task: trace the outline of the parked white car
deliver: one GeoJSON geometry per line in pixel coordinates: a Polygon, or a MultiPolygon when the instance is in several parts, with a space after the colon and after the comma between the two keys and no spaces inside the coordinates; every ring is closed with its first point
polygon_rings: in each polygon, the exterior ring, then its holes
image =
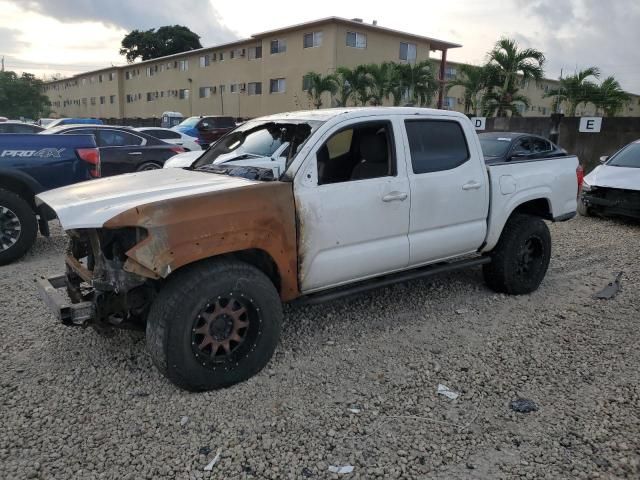
{"type": "Polygon", "coordinates": [[[135,130],[142,132],[169,143],[181,146],[187,151],[201,151],[202,147],[199,143],[198,139],[175,130],[158,127],[140,127],[135,130]]]}
{"type": "MultiPolygon", "coordinates": [[[[231,152],[222,154],[214,146],[210,151],[205,154],[201,152],[187,152],[176,155],[165,162],[164,168],[183,168],[192,166],[195,161],[202,157],[202,161],[198,164],[203,165],[210,163],[218,165],[222,164],[240,166],[249,166],[261,168],[271,168],[276,178],[285,170],[286,160],[289,149],[289,142],[284,142],[269,156],[262,155],[241,147],[231,152]],[[211,162],[206,161],[210,156],[211,162]]],[[[223,149],[226,147],[222,146],[219,148],[223,149]]]]}
{"type": "Polygon", "coordinates": [[[640,139],[626,146],[610,157],[601,157],[601,165],[597,167],[584,178],[581,196],[578,206],[578,212],[585,217],[594,214],[611,215],[629,217],[640,219],[640,139]]]}

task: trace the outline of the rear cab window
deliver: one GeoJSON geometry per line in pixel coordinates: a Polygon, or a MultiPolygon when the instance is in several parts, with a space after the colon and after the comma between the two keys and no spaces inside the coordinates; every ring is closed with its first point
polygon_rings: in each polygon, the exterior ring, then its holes
{"type": "Polygon", "coordinates": [[[467,141],[461,126],[458,122],[451,120],[405,120],[405,126],[410,149],[412,167],[414,175],[454,169],[468,161],[470,157],[467,141]]]}

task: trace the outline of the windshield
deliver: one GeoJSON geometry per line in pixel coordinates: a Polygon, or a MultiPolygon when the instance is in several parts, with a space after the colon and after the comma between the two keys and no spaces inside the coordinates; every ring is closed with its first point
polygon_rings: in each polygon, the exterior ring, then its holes
{"type": "Polygon", "coordinates": [[[634,168],[640,168],[640,143],[632,143],[624,148],[612,157],[607,163],[608,166],[612,166],[634,168]]]}
{"type": "Polygon", "coordinates": [[[271,157],[284,142],[289,144],[286,166],[288,166],[300,147],[307,139],[322,123],[318,121],[283,122],[273,121],[250,121],[237,128],[222,138],[194,163],[193,169],[216,162],[218,164],[240,158],[261,157],[271,157]]]}
{"type": "Polygon", "coordinates": [[[191,128],[195,127],[198,122],[200,119],[200,117],[190,117],[181,122],[178,126],[181,127],[191,128]]]}
{"type": "Polygon", "coordinates": [[[509,148],[511,143],[509,139],[482,139],[481,137],[480,141],[482,150],[485,157],[497,157],[502,156],[506,153],[509,148]]]}

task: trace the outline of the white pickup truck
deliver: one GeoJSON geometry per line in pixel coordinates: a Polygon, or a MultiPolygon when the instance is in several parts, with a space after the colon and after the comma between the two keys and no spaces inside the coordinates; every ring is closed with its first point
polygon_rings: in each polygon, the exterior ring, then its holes
{"type": "Polygon", "coordinates": [[[67,325],[146,328],[149,349],[156,365],[175,384],[194,391],[226,387],[254,375],[267,364],[278,343],[283,302],[320,302],[382,286],[460,268],[482,266],[487,284],[496,291],[523,295],[536,289],[544,278],[551,255],[551,237],[544,221],[563,221],[572,218],[576,212],[578,159],[571,156],[486,166],[477,135],[467,117],[454,112],[412,108],[346,108],[280,114],[249,121],[227,135],[187,169],[166,169],[111,177],[42,193],[37,198],[54,210],[71,239],[66,260],[66,274],[39,281],[42,295],[60,320],[67,325]]]}

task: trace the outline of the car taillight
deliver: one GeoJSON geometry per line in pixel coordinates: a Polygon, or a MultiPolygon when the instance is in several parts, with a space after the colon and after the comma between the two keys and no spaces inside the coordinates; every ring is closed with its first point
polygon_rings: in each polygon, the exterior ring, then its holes
{"type": "Polygon", "coordinates": [[[177,154],[177,153],[181,153],[185,152],[185,149],[181,147],[171,147],[170,150],[177,154]]]}
{"type": "Polygon", "coordinates": [[[578,193],[581,190],[584,179],[584,171],[583,167],[579,164],[576,169],[576,173],[578,188],[578,193]]]}
{"type": "Polygon", "coordinates": [[[77,154],[81,159],[90,165],[89,172],[92,177],[101,177],[101,169],[100,154],[98,148],[82,148],[76,150],[77,154]]]}

